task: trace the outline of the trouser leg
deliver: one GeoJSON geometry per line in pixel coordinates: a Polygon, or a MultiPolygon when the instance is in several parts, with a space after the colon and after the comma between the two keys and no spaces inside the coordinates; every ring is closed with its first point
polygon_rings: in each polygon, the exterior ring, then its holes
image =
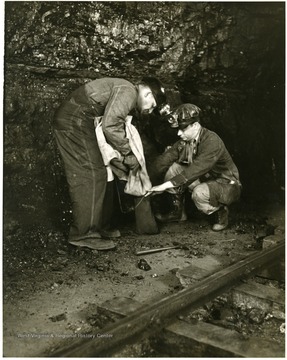
{"type": "Polygon", "coordinates": [[[114,203],[114,181],[109,181],[111,182],[107,182],[105,195],[103,203],[102,216],[102,222],[100,226],[101,229],[108,230],[111,226],[112,219],[113,215],[114,203]]]}
{"type": "Polygon", "coordinates": [[[208,215],[212,214],[212,213],[216,212],[217,218],[216,222],[212,228],[215,231],[221,231],[225,229],[228,225],[228,212],[229,214],[228,208],[218,201],[222,188],[222,186],[217,187],[217,183],[215,183],[215,187],[209,187],[208,183],[203,183],[194,188],[192,194],[192,198],[197,208],[202,212],[208,215]]]}
{"type": "Polygon", "coordinates": [[[72,201],[73,223],[70,229],[70,236],[80,236],[92,231],[99,230],[103,221],[103,213],[102,213],[107,183],[107,175],[106,171],[93,129],[88,129],[80,126],[75,130],[55,130],[56,139],[64,164],[65,171],[69,187],[70,196],[72,201]]]}
{"type": "Polygon", "coordinates": [[[192,193],[192,199],[198,209],[199,210],[204,213],[209,215],[218,210],[219,210],[220,206],[217,206],[211,205],[210,200],[211,196],[210,195],[210,190],[207,184],[208,183],[202,183],[193,188],[192,193]]]}
{"type": "Polygon", "coordinates": [[[209,181],[205,183],[202,183],[194,188],[192,192],[192,198],[197,208],[204,213],[209,215],[217,211],[217,220],[212,229],[215,231],[221,231],[225,229],[228,225],[228,213],[229,215],[228,205],[238,200],[240,196],[241,192],[241,186],[234,184],[226,184],[215,181],[209,181]]]}
{"type": "Polygon", "coordinates": [[[228,206],[235,202],[239,200],[241,192],[241,186],[236,184],[222,183],[215,180],[211,180],[206,182],[202,183],[194,188],[192,192],[192,198],[196,205],[199,210],[207,214],[210,214],[216,211],[223,206],[228,206]]]}

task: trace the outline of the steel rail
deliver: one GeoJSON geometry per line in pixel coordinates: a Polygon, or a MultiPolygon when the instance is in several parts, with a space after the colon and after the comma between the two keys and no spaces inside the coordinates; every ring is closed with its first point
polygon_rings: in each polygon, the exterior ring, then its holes
{"type": "Polygon", "coordinates": [[[285,240],[272,247],[255,253],[247,257],[228,267],[223,269],[200,281],[176,293],[161,299],[155,303],[144,305],[130,315],[100,330],[101,334],[108,334],[108,337],[96,337],[93,339],[82,339],[54,352],[48,357],[107,357],[114,353],[117,349],[123,345],[137,341],[148,333],[150,335],[160,331],[174,320],[175,316],[184,311],[192,311],[229,289],[236,286],[236,282],[252,273],[265,267],[278,260],[285,254],[285,240]]]}

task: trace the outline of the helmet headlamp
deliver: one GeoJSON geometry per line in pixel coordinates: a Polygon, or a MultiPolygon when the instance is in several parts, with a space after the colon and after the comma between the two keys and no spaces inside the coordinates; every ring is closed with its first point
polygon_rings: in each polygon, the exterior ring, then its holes
{"type": "Polygon", "coordinates": [[[163,119],[168,121],[171,125],[172,128],[174,128],[178,127],[178,124],[177,119],[173,112],[172,112],[169,104],[164,104],[160,107],[159,108],[159,113],[163,118],[163,119]]]}

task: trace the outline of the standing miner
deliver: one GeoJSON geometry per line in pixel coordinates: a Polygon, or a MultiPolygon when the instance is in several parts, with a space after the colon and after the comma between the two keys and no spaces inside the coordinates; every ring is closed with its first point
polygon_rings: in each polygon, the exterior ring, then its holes
{"type": "Polygon", "coordinates": [[[178,128],[178,136],[182,139],[177,142],[157,159],[153,167],[160,174],[165,174],[164,179],[165,182],[152,188],[151,191],[156,192],[161,192],[166,191],[170,193],[173,201],[173,210],[167,214],[156,214],[158,220],[164,222],[186,220],[183,201],[185,189],[188,189],[197,208],[202,212],[208,215],[217,212],[218,218],[217,222],[213,226],[213,231],[220,231],[224,229],[228,226],[228,206],[239,199],[241,192],[241,186],[238,170],[224,144],[220,137],[215,133],[201,126],[200,121],[200,110],[196,105],[190,104],[182,104],[175,111],[173,115],[169,119],[171,126],[178,128]]]}
{"type": "Polygon", "coordinates": [[[69,243],[78,246],[86,246],[98,250],[116,247],[112,240],[105,240],[101,238],[115,238],[120,236],[120,231],[111,228],[113,189],[113,184],[107,181],[107,173],[96,138],[94,123],[95,117],[102,117],[102,126],[107,142],[122,155],[122,160],[115,159],[111,161],[112,165],[128,173],[132,169],[139,167],[138,162],[130,147],[125,131],[125,119],[133,111],[137,111],[142,114],[149,114],[157,107],[164,104],[166,100],[165,92],[159,80],[153,77],[145,77],[136,85],[126,80],[118,78],[102,78],[86,83],[74,91],[66,101],[61,105],[56,114],[54,127],[57,144],[63,160],[72,203],[73,223],[70,228],[69,237],[69,243]]]}

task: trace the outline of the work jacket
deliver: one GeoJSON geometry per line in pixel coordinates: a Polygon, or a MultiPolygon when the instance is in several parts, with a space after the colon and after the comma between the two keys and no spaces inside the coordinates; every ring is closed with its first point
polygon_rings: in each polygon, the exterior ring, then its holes
{"type": "Polygon", "coordinates": [[[239,174],[238,170],[224,144],[220,137],[215,133],[205,128],[201,128],[201,132],[193,151],[192,162],[188,163],[187,159],[184,159],[183,153],[188,153],[185,148],[192,145],[188,142],[181,140],[177,142],[157,159],[154,165],[154,167],[158,173],[165,173],[172,164],[172,163],[177,162],[182,165],[182,172],[169,180],[177,187],[185,184],[189,184],[198,179],[204,178],[207,179],[211,179],[228,183],[235,183],[241,186],[239,179],[239,174]]]}
{"type": "Polygon", "coordinates": [[[87,83],[81,86],[72,93],[67,101],[63,103],[56,118],[61,124],[55,125],[58,129],[62,127],[65,120],[70,122],[65,124],[65,129],[69,126],[76,127],[90,127],[94,130],[94,121],[95,117],[102,116],[102,123],[103,131],[108,142],[117,150],[122,154],[126,155],[131,152],[129,141],[126,137],[125,130],[125,119],[136,106],[138,94],[136,87],[128,81],[120,78],[100,78],[87,83]]]}

